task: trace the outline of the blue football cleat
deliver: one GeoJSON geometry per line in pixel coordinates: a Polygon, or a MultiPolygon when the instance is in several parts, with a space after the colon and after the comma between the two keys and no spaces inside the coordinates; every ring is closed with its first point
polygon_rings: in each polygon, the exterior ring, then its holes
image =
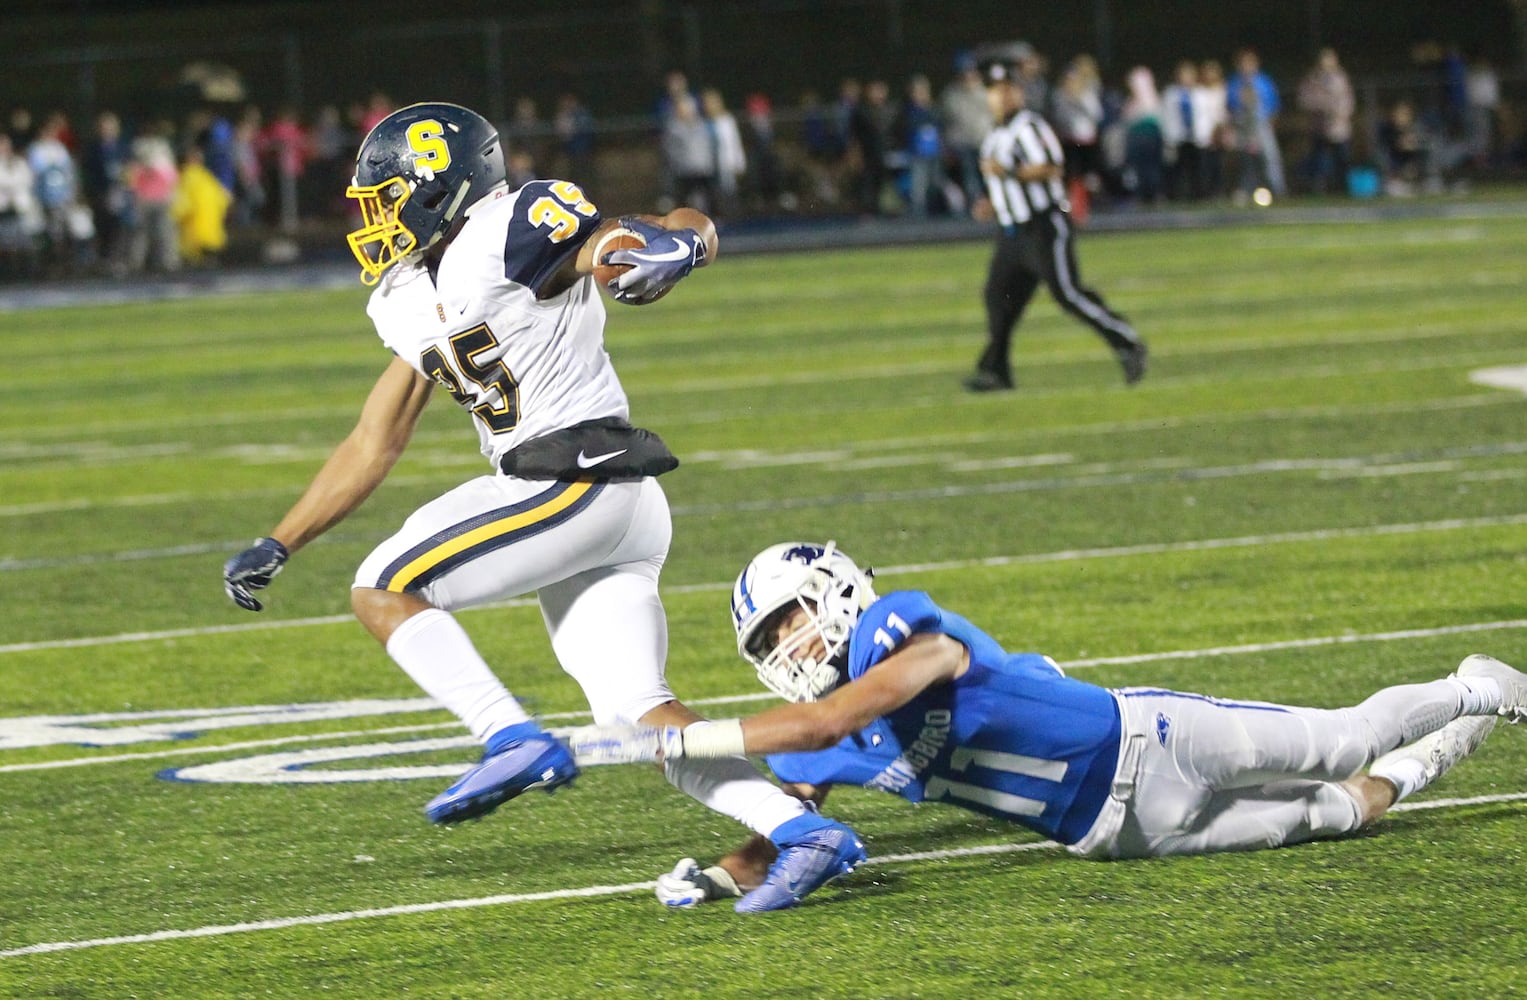
{"type": "Polygon", "coordinates": [[[481,763],[470,769],[448,788],[429,802],[425,809],[428,819],[439,824],[450,824],[486,815],[503,803],[528,790],[542,788],[550,791],[573,780],[579,772],[570,753],[563,744],[543,731],[533,721],[509,727],[494,734],[486,747],[481,763]]]}
{"type": "Polygon", "coordinates": [[[832,879],[852,871],[868,859],[862,841],[852,829],[840,823],[807,813],[782,825],[770,837],[779,849],[779,854],[761,885],[738,901],[734,908],[738,913],[771,911],[793,907],[803,898],[832,879]]]}

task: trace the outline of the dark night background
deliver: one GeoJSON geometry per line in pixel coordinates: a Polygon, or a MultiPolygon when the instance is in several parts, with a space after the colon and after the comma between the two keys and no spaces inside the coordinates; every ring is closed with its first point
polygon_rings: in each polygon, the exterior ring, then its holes
{"type": "Polygon", "coordinates": [[[185,64],[204,59],[235,68],[247,87],[247,100],[264,106],[346,104],[381,89],[398,101],[449,98],[501,116],[520,94],[548,102],[564,89],[577,90],[597,117],[636,115],[650,110],[663,72],[674,67],[736,99],[761,90],[784,109],[808,86],[830,95],[842,76],[882,76],[896,85],[912,72],[925,72],[938,85],[949,76],[953,54],[982,42],[1026,38],[1058,65],[1079,52],[1096,53],[1111,83],[1135,63],[1150,66],[1161,79],[1180,56],[1228,59],[1237,46],[1255,46],[1275,79],[1293,83],[1322,44],[1337,47],[1355,80],[1398,80],[1428,71],[1416,48],[1427,43],[1489,58],[1509,78],[1522,73],[1527,0],[1288,0],[1284,3],[1193,0],[941,0],[774,0],[690,2],[675,0],[594,0],[574,3],[476,2],[267,2],[72,0],[10,0],[0,18],[0,53],[8,70],[0,80],[0,104],[63,109],[77,115],[108,106],[134,116],[170,112],[187,97],[176,81],[185,64]]]}

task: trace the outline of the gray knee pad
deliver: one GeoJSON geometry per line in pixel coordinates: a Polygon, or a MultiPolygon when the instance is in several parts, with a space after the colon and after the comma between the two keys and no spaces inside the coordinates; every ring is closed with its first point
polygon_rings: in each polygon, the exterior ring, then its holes
{"type": "Polygon", "coordinates": [[[1401,719],[1401,736],[1400,745],[1406,745],[1441,728],[1454,718],[1457,712],[1457,706],[1438,701],[1430,701],[1413,706],[1401,719]]]}
{"type": "Polygon", "coordinates": [[[1461,709],[1461,693],[1444,680],[1422,684],[1404,685],[1386,688],[1376,693],[1357,706],[1357,710],[1372,728],[1376,736],[1375,756],[1410,743],[1440,728],[1456,717],[1461,709]]]}

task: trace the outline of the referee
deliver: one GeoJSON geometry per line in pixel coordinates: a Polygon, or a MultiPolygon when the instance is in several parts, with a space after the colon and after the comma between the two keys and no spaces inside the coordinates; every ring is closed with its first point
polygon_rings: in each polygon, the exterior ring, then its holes
{"type": "Polygon", "coordinates": [[[1122,366],[1127,385],[1137,383],[1146,373],[1147,345],[1125,319],[1107,307],[1100,295],[1080,283],[1063,177],[1063,152],[1054,131],[1041,115],[1025,109],[1024,91],[1015,83],[1013,67],[997,61],[984,68],[988,103],[996,125],[981,144],[981,166],[993,212],[1001,225],[984,290],[989,340],[973,374],[964,380],[964,388],[978,393],[1013,389],[1010,353],[1013,331],[1042,279],[1058,305],[1095,330],[1109,344],[1122,366]]]}

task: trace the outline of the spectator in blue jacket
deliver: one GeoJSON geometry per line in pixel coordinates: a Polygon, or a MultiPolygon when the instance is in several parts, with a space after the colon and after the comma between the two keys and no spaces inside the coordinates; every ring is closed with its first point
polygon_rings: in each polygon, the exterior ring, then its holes
{"type": "Polygon", "coordinates": [[[1244,113],[1249,114],[1256,133],[1255,140],[1257,154],[1261,159],[1261,169],[1273,194],[1281,197],[1287,192],[1281,155],[1274,128],[1276,118],[1281,109],[1279,91],[1271,77],[1261,70],[1259,57],[1255,49],[1245,48],[1236,53],[1235,61],[1236,71],[1227,82],[1227,103],[1229,113],[1233,116],[1244,113]],[[1248,84],[1256,95],[1256,107],[1252,108],[1242,100],[1242,88],[1248,84]]]}
{"type": "Polygon", "coordinates": [[[910,213],[915,216],[927,216],[931,201],[941,198],[942,154],[941,125],[928,77],[918,74],[909,79],[907,98],[902,111],[900,130],[907,162],[908,204],[910,213]]]}

